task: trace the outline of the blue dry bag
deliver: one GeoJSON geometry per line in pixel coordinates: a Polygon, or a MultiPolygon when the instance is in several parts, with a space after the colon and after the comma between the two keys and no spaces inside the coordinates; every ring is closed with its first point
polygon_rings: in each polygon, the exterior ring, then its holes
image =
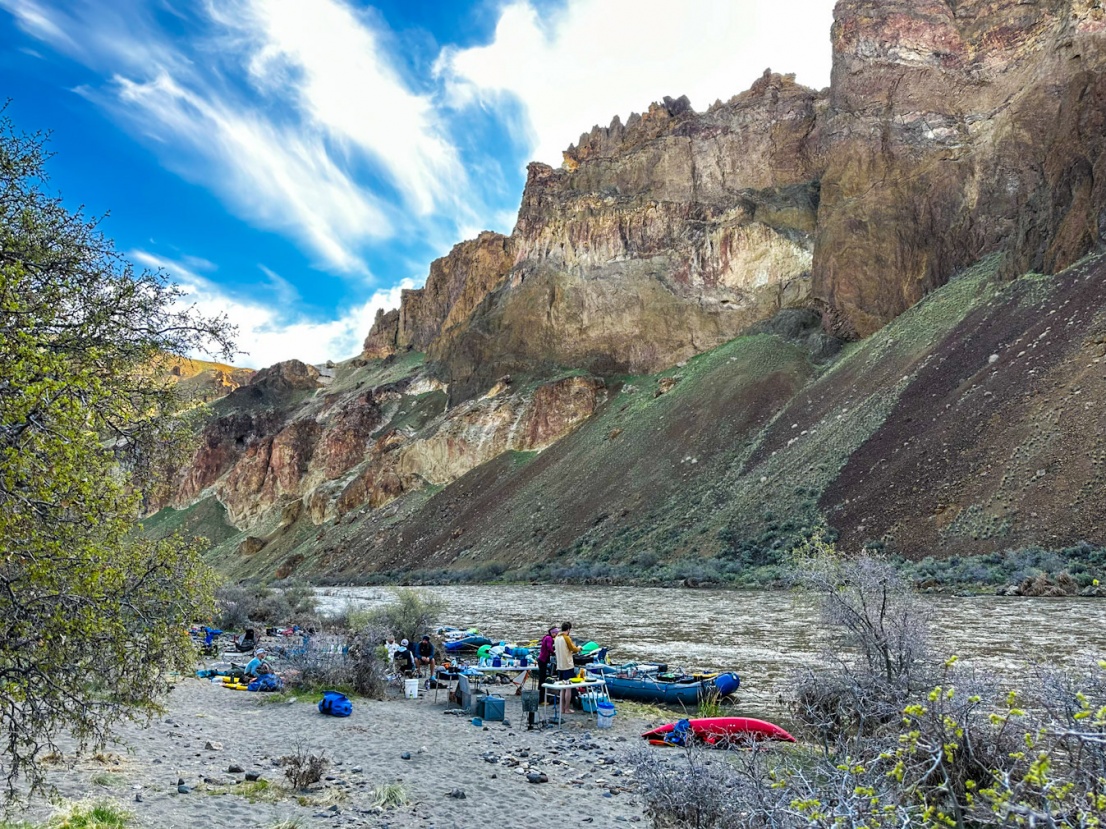
{"type": "Polygon", "coordinates": [[[324,698],[318,703],[318,709],[321,713],[333,716],[344,717],[348,717],[352,712],[352,702],[343,694],[336,691],[329,690],[324,692],[324,698]]]}
{"type": "Polygon", "coordinates": [[[281,691],[283,688],[283,682],[280,677],[274,674],[263,674],[250,682],[247,687],[247,691],[260,692],[270,692],[281,691]]]}
{"type": "Polygon", "coordinates": [[[675,723],[671,731],[667,732],[663,738],[666,743],[683,746],[687,744],[691,736],[690,720],[686,719],[681,719],[675,723]]]}
{"type": "Polygon", "coordinates": [[[738,675],[732,672],[719,674],[714,680],[715,687],[719,695],[724,696],[728,696],[737,691],[740,685],[740,679],[738,675]]]}

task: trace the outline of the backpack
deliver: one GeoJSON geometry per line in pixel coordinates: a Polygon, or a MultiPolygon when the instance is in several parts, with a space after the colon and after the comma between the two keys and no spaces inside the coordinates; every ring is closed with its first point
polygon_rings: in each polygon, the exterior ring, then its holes
{"type": "Polygon", "coordinates": [[[321,713],[333,716],[342,717],[348,717],[352,712],[352,703],[344,694],[332,690],[324,691],[324,697],[318,704],[318,709],[321,713]]]}
{"type": "Polygon", "coordinates": [[[669,744],[682,746],[687,745],[692,735],[689,719],[682,719],[676,722],[672,730],[665,734],[663,738],[664,742],[669,744]]]}

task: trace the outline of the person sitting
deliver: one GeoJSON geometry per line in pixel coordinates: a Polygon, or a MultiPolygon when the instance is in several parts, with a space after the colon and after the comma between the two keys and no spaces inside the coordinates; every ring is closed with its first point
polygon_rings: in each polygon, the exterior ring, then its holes
{"type": "Polygon", "coordinates": [[[267,651],[260,647],[256,652],[254,657],[246,666],[243,672],[246,676],[256,677],[273,672],[271,664],[267,661],[267,651]]]}
{"type": "Polygon", "coordinates": [[[385,644],[387,664],[387,669],[388,673],[392,673],[396,668],[396,663],[395,658],[397,653],[402,647],[396,642],[394,634],[388,634],[385,644]]]}
{"type": "Polygon", "coordinates": [[[429,669],[429,676],[433,676],[436,670],[435,653],[435,649],[428,635],[424,635],[416,648],[415,652],[416,670],[420,677],[424,666],[429,669]]]}
{"type": "Polygon", "coordinates": [[[401,639],[400,648],[396,653],[394,658],[397,670],[405,675],[413,675],[416,670],[415,658],[412,650],[408,647],[409,643],[407,639],[401,639]]]}

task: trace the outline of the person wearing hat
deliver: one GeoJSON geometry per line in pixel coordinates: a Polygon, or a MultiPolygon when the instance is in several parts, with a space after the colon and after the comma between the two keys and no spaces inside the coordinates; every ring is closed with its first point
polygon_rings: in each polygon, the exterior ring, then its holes
{"type": "Polygon", "coordinates": [[[429,667],[429,676],[433,676],[436,670],[435,653],[435,648],[428,635],[424,635],[415,650],[416,670],[421,677],[423,666],[429,667]]]}
{"type": "Polygon", "coordinates": [[[415,664],[414,655],[409,645],[409,641],[405,638],[400,641],[400,648],[395,655],[395,660],[398,670],[405,674],[414,673],[416,669],[415,664]]]}
{"type": "Polygon", "coordinates": [[[254,658],[245,666],[244,673],[249,676],[256,677],[266,673],[272,673],[272,669],[267,660],[267,652],[263,647],[256,650],[254,658]]]}

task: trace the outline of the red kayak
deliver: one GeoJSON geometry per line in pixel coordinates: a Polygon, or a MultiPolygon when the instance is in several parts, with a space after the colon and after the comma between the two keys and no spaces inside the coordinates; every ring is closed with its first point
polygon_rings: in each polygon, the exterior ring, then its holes
{"type": "MultiPolygon", "coordinates": [[[[772,740],[795,742],[795,738],[782,728],[772,723],[757,719],[742,717],[693,718],[688,721],[690,731],[698,741],[713,745],[729,741],[738,742],[745,740],[772,740]]],[[[665,737],[676,729],[676,723],[671,723],[659,727],[641,735],[655,744],[674,744],[665,737]]]]}

